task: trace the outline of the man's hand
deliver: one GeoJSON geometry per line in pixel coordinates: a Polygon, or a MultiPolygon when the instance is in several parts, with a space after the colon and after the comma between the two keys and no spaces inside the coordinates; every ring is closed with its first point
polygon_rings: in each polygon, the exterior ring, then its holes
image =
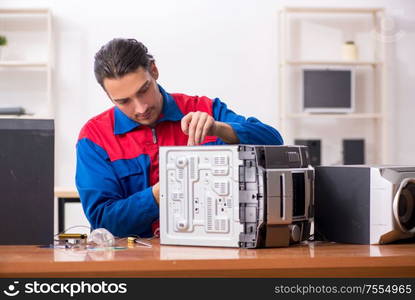
{"type": "Polygon", "coordinates": [[[231,126],[225,123],[213,120],[215,119],[206,112],[196,111],[198,112],[191,112],[182,118],[181,123],[181,128],[184,133],[189,136],[188,141],[188,146],[191,146],[201,144],[207,136],[216,136],[222,139],[226,143],[231,144],[238,143],[239,140],[231,126]]]}
{"type": "Polygon", "coordinates": [[[212,116],[205,112],[196,111],[198,112],[191,112],[181,119],[181,126],[182,130],[185,134],[189,136],[188,141],[188,146],[196,145],[202,143],[206,136],[213,136],[215,132],[216,123],[212,116]]]}
{"type": "Polygon", "coordinates": [[[160,190],[159,183],[156,183],[156,184],[152,186],[152,192],[154,197],[157,204],[159,205],[159,201],[160,195],[159,197],[160,190]]]}

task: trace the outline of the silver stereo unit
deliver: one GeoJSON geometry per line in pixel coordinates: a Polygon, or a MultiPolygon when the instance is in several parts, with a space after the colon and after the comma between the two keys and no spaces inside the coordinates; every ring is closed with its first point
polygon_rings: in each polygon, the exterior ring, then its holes
{"type": "Polygon", "coordinates": [[[401,167],[395,166],[366,166],[324,166],[316,168],[316,177],[315,186],[316,192],[315,215],[315,232],[319,238],[337,242],[367,244],[382,244],[404,239],[415,237],[415,166],[405,166],[401,167]]]}
{"type": "Polygon", "coordinates": [[[159,155],[160,167],[160,244],[251,248],[287,246],[291,243],[302,241],[310,236],[310,225],[313,219],[314,187],[314,170],[309,164],[307,146],[262,146],[240,145],[224,145],[222,146],[200,146],[186,147],[182,146],[160,147],[159,155]]]}

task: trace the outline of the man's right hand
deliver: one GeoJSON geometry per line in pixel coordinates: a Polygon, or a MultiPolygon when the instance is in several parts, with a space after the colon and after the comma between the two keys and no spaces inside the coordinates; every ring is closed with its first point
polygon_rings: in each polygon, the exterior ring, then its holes
{"type": "Polygon", "coordinates": [[[239,139],[232,127],[228,124],[223,122],[215,121],[213,117],[205,112],[197,111],[195,112],[191,112],[184,116],[181,121],[181,128],[184,133],[188,136],[188,146],[198,145],[202,143],[206,136],[215,136],[221,138],[225,143],[230,144],[235,144],[239,143],[239,139]]]}
{"type": "Polygon", "coordinates": [[[157,204],[159,204],[159,199],[160,195],[159,197],[160,190],[159,183],[155,183],[157,184],[153,185],[152,190],[153,195],[157,204]]]}

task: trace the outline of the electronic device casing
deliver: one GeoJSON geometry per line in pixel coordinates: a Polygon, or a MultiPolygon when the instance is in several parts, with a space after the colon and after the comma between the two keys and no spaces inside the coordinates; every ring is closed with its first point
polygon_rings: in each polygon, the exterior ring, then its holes
{"type": "Polygon", "coordinates": [[[322,166],[316,167],[315,196],[315,232],[318,238],[336,242],[364,244],[383,244],[414,237],[415,233],[415,166],[386,166],[364,165],[342,165],[338,166],[322,166]],[[400,203],[405,200],[401,197],[403,190],[409,183],[413,183],[412,196],[408,195],[407,203],[400,203]],[[407,219],[407,224],[402,223],[407,219]]]}
{"type": "Polygon", "coordinates": [[[183,146],[161,147],[159,152],[160,188],[160,244],[177,245],[235,247],[250,248],[287,246],[291,243],[307,239],[310,234],[310,226],[313,219],[314,191],[314,170],[309,164],[307,146],[263,146],[241,145],[221,145],[219,146],[197,146],[187,147],[183,146]]]}

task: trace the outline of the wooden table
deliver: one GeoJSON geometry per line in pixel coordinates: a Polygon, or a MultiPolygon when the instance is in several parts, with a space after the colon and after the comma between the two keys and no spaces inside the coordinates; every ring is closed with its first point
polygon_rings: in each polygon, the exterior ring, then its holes
{"type": "Polygon", "coordinates": [[[310,242],[285,248],[261,249],[256,250],[225,248],[170,246],[159,245],[159,239],[153,239],[151,248],[135,245],[128,249],[125,240],[119,241],[119,245],[127,248],[123,250],[85,250],[40,248],[36,246],[0,246],[0,277],[161,277],[415,277],[415,244],[401,244],[376,246],[370,245],[350,245],[321,242],[310,242]]]}
{"type": "Polygon", "coordinates": [[[76,188],[70,187],[65,187],[55,186],[54,189],[54,196],[58,198],[79,198],[79,194],[76,188]]]}

